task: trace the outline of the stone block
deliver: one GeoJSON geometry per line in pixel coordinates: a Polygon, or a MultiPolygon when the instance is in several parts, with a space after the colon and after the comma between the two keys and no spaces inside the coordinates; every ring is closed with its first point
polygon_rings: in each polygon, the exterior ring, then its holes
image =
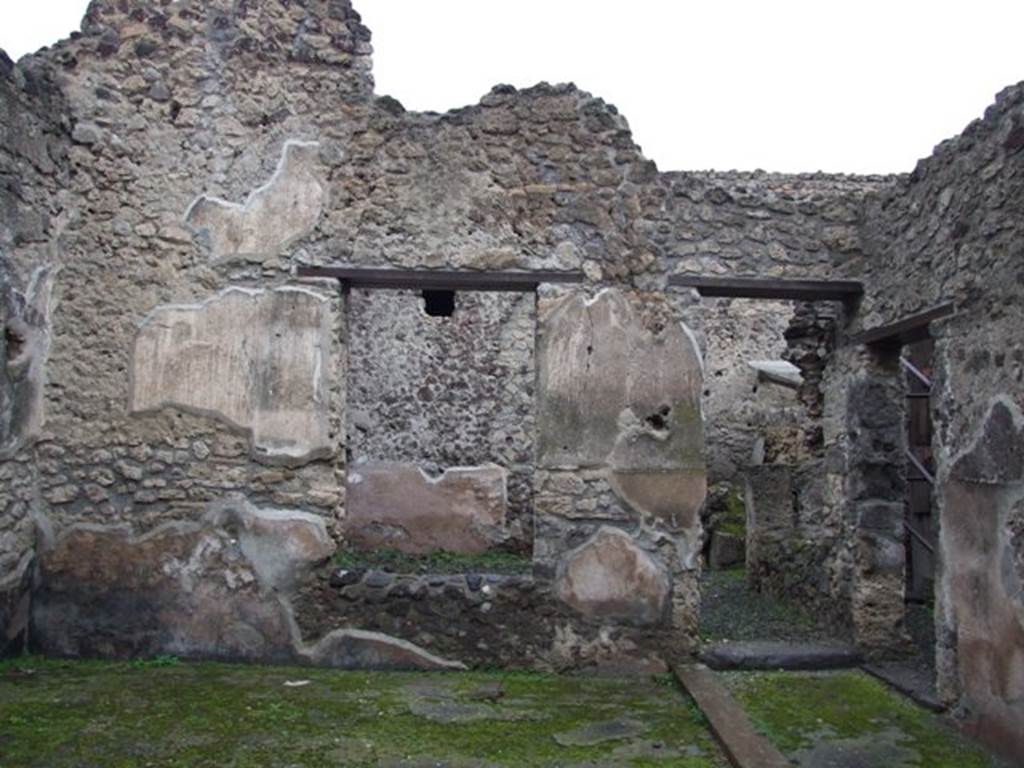
{"type": "Polygon", "coordinates": [[[709,647],[701,655],[701,661],[716,670],[738,669],[743,670],[818,670],[858,667],[864,660],[855,648],[840,644],[806,643],[795,643],[775,641],[742,641],[723,643],[709,647]]]}
{"type": "Polygon", "coordinates": [[[317,173],[319,142],[286,141],[277,169],[269,182],[251,193],[243,204],[232,203],[219,198],[203,195],[193,202],[185,214],[185,221],[208,243],[212,260],[243,258],[259,260],[276,255],[298,239],[312,231],[319,219],[327,196],[326,190],[317,173]]]}
{"type": "Polygon", "coordinates": [[[210,416],[250,433],[255,457],[273,463],[296,464],[332,454],[333,447],[326,414],[332,323],[329,300],[306,289],[281,288],[268,291],[229,289],[200,304],[160,306],[149,314],[137,334],[131,370],[131,412],[140,413],[171,407],[210,416]]]}
{"type": "Polygon", "coordinates": [[[603,527],[587,542],[565,555],[558,565],[555,581],[556,593],[561,600],[586,616],[603,621],[648,625],[656,624],[664,619],[671,589],[669,574],[647,553],[638,546],[630,535],[618,529],[603,527]]]}
{"type": "Polygon", "coordinates": [[[353,545],[366,549],[385,547],[412,553],[425,553],[440,550],[464,553],[478,553],[488,550],[506,537],[507,471],[496,465],[447,469],[439,478],[431,478],[414,465],[399,463],[362,464],[349,471],[344,535],[353,545]]]}

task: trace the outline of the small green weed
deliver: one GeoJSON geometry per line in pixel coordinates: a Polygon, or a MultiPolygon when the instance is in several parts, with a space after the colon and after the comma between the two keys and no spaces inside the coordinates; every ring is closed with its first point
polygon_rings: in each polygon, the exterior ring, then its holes
{"type": "Polygon", "coordinates": [[[171,655],[159,655],[149,659],[138,659],[128,662],[129,666],[135,669],[159,668],[164,667],[175,667],[180,665],[181,661],[177,656],[171,655]]]}

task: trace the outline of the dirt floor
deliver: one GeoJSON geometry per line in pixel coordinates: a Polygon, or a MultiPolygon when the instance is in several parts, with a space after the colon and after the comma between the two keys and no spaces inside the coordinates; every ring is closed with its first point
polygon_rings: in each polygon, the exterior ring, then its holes
{"type": "Polygon", "coordinates": [[[213,767],[430,766],[664,766],[725,768],[728,764],[694,704],[671,678],[609,679],[518,673],[363,673],[313,669],[182,663],[170,658],[136,663],[64,662],[24,659],[0,663],[0,766],[60,768],[151,766],[213,767]]]}

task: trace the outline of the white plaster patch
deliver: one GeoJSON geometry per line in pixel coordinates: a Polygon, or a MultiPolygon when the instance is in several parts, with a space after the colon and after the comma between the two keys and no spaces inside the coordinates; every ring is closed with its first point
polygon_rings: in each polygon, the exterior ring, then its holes
{"type": "Polygon", "coordinates": [[[309,290],[289,288],[262,291],[231,288],[199,304],[158,306],[143,322],[136,339],[131,371],[131,412],[142,413],[173,407],[214,417],[250,433],[256,457],[275,463],[300,463],[332,453],[326,410],[325,356],[329,354],[332,323],[329,300],[309,290]]]}
{"type": "Polygon", "coordinates": [[[281,158],[273,175],[267,183],[253,191],[242,204],[207,195],[199,196],[185,212],[185,222],[199,235],[209,241],[211,260],[240,259],[261,260],[275,255],[314,229],[326,202],[327,192],[317,171],[319,142],[288,140],[283,146],[281,158]]]}

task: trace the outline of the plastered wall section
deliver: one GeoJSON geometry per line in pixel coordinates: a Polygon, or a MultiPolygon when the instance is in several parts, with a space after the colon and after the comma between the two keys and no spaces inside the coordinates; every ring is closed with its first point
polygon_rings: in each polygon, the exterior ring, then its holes
{"type": "Polygon", "coordinates": [[[862,233],[867,254],[852,273],[869,286],[859,324],[864,328],[891,321],[946,301],[955,304],[955,316],[931,325],[936,344],[933,413],[936,425],[933,450],[937,458],[941,569],[936,589],[936,633],[940,691],[948,703],[959,705],[973,729],[1012,755],[1024,754],[1024,706],[1021,698],[1024,614],[1018,565],[1023,554],[1016,509],[1021,488],[1018,420],[1024,381],[1024,344],[1020,332],[1024,261],[1021,257],[1021,215],[1024,203],[1024,91],[1019,84],[1003,90],[991,107],[960,136],[940,144],[932,156],[920,162],[911,176],[886,194],[869,198],[862,233]]]}
{"type": "MultiPolygon", "coordinates": [[[[661,290],[669,272],[683,269],[822,274],[855,255],[859,246],[846,202],[885,180],[685,174],[661,175],[633,141],[627,123],[614,107],[573,86],[496,87],[476,105],[440,115],[407,113],[395,100],[372,95],[370,34],[346,1],[132,3],[92,2],[80,35],[32,57],[14,71],[48,73],[30,85],[59,104],[52,112],[70,141],[58,164],[51,150],[28,159],[42,169],[44,157],[60,168],[58,276],[53,284],[42,414],[46,425],[35,444],[38,512],[58,536],[78,524],[107,526],[139,537],[163,524],[198,523],[229,496],[261,508],[291,510],[320,517],[334,538],[345,511],[345,314],[334,283],[294,280],[296,264],[340,263],[371,266],[582,270],[589,285],[661,290]],[[264,335],[292,327],[293,316],[279,297],[301,287],[325,313],[315,324],[324,366],[295,381],[254,381],[246,370],[276,354],[264,335]],[[265,395],[294,385],[314,390],[312,450],[296,445],[292,426],[310,414],[281,414],[265,395]],[[239,309],[226,324],[198,320],[239,297],[238,290],[268,305],[253,316],[239,309]],[[217,363],[242,382],[237,399],[221,400],[223,380],[196,374],[217,363]],[[181,354],[146,356],[144,347],[172,340],[181,354]],[[189,322],[167,322],[181,306],[194,308],[189,322]],[[199,396],[181,389],[183,380],[206,384],[199,396]],[[148,375],[160,388],[134,390],[148,375]]],[[[31,268],[52,238],[48,223],[18,262],[19,291],[28,291],[31,268]]],[[[30,182],[21,196],[41,200],[49,182],[30,182]]],[[[17,133],[39,133],[29,120],[17,133]]]]}
{"type": "Polygon", "coordinates": [[[22,651],[27,639],[33,547],[39,511],[38,454],[37,443],[46,433],[43,400],[50,343],[53,285],[61,263],[61,236],[66,220],[67,195],[62,190],[67,183],[68,126],[62,99],[46,71],[28,67],[18,70],[0,51],[0,655],[22,651]]]}

